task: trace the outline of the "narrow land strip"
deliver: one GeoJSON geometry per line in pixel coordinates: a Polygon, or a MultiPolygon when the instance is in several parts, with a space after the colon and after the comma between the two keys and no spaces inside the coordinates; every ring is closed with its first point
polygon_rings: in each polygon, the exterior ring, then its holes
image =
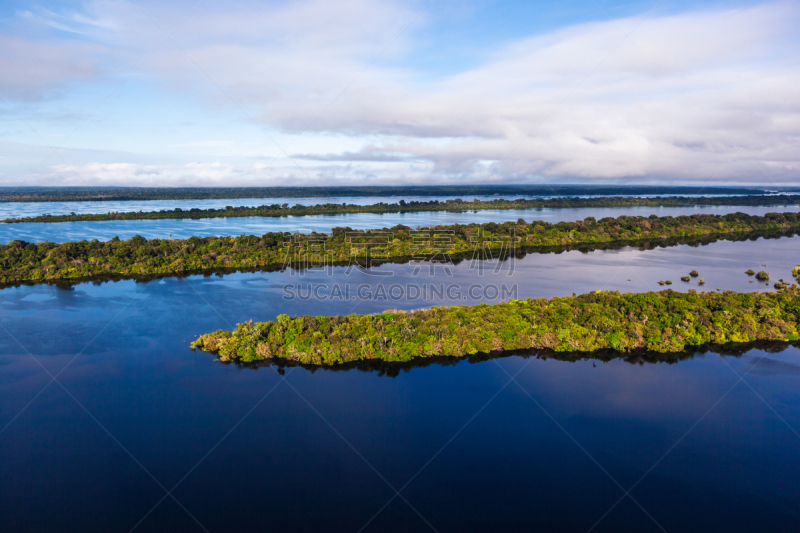
{"type": "Polygon", "coordinates": [[[599,197],[585,198],[573,197],[542,199],[525,199],[507,200],[503,199],[463,201],[459,199],[443,201],[416,201],[362,205],[331,203],[306,206],[302,205],[276,204],[251,207],[246,206],[202,209],[196,208],[140,212],[115,212],[91,214],[42,215],[33,217],[3,219],[1,223],[49,223],[91,221],[219,218],[244,217],[273,217],[352,214],[367,213],[377,214],[448,211],[453,212],[488,210],[630,207],[732,206],[777,206],[800,205],[800,195],[757,196],[756,195],[721,197],[656,197],[652,198],[630,197],[599,197]]]}
{"type": "Polygon", "coordinates": [[[555,249],[636,245],[643,247],[683,243],[692,244],[721,239],[736,240],[775,236],[789,236],[800,232],[800,213],[771,213],[761,217],[736,213],[722,216],[698,215],[674,217],[631,217],[605,218],[598,221],[591,217],[581,221],[552,223],[537,221],[529,223],[521,219],[515,222],[441,226],[419,230],[400,225],[394,227],[360,232],[347,228],[334,228],[331,234],[304,234],[268,233],[262,236],[215,237],[180,239],[146,239],[140,236],[125,240],[67,242],[58,244],[48,242],[32,243],[16,240],[0,246],[0,283],[5,285],[26,282],[104,279],[111,277],[177,276],[200,272],[271,269],[294,266],[350,264],[354,261],[405,262],[411,259],[454,257],[504,257],[526,253],[549,252],[555,249]]]}
{"type": "Polygon", "coordinates": [[[233,332],[222,330],[200,336],[191,346],[216,353],[221,360],[247,362],[271,359],[286,360],[309,365],[333,365],[368,360],[406,362],[416,358],[439,357],[460,357],[479,353],[534,349],[547,349],[556,352],[582,352],[643,350],[662,353],[680,352],[690,347],[761,341],[799,341],[800,289],[794,284],[776,292],[764,293],[707,293],[666,291],[631,294],[599,291],[572,297],[518,300],[492,305],[440,307],[410,312],[393,311],[370,315],[277,317],[277,321],[238,324],[233,332]]]}

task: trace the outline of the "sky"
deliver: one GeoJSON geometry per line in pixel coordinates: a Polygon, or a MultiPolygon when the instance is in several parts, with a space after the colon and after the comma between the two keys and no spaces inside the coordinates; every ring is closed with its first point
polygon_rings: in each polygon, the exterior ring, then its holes
{"type": "Polygon", "coordinates": [[[516,2],[431,0],[413,1],[366,0],[253,2],[208,0],[164,2],[123,0],[75,2],[0,2],[0,186],[295,186],[518,183],[612,183],[706,185],[800,185],[800,5],[796,3],[621,1],[516,2]]]}

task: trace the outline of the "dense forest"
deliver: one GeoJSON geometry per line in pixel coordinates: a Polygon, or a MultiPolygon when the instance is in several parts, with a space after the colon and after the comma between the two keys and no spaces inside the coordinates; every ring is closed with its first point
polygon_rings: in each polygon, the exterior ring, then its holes
{"type": "Polygon", "coordinates": [[[332,203],[307,206],[303,205],[276,204],[253,207],[228,207],[217,209],[180,209],[145,212],[114,212],[99,214],[42,215],[34,217],[4,219],[3,223],[34,222],[61,222],[156,219],[191,219],[229,217],[274,217],[320,215],[332,215],[356,213],[393,213],[435,211],[461,211],[523,209],[613,207],[668,207],[694,205],[737,206],[766,205],[800,205],[800,195],[761,196],[747,195],[722,197],[656,197],[652,198],[632,197],[567,197],[543,199],[523,199],[507,200],[499,198],[487,201],[478,200],[466,201],[459,199],[443,201],[401,201],[390,204],[382,202],[370,205],[336,204],[332,203]]]}
{"type": "Polygon", "coordinates": [[[393,311],[372,315],[277,317],[277,321],[238,324],[234,332],[222,330],[199,337],[191,346],[218,354],[220,359],[247,362],[269,359],[282,359],[310,365],[333,365],[362,360],[406,361],[421,357],[457,357],[485,352],[533,349],[544,349],[560,352],[626,351],[679,352],[694,346],[762,341],[799,341],[800,290],[794,285],[773,293],[698,293],[693,290],[686,294],[670,290],[635,294],[601,291],[572,297],[518,300],[492,305],[441,307],[409,312],[393,311]]]}
{"type": "Polygon", "coordinates": [[[708,187],[605,185],[491,185],[413,186],[347,186],[325,187],[214,187],[178,188],[156,187],[147,188],[129,187],[0,187],[0,201],[44,202],[59,201],[104,201],[207,199],[326,197],[422,196],[519,195],[542,196],[577,195],[593,195],[720,194],[765,194],[766,190],[747,187],[708,187]]]}
{"type": "Polygon", "coordinates": [[[591,217],[581,221],[552,223],[537,221],[529,223],[521,219],[515,222],[441,226],[419,229],[401,225],[380,230],[356,231],[349,228],[334,228],[331,234],[300,234],[268,233],[262,236],[215,237],[180,239],[146,239],[140,236],[125,240],[67,242],[58,244],[48,242],[32,243],[16,240],[0,246],[0,284],[27,282],[177,275],[206,271],[248,270],[287,266],[303,267],[312,264],[347,264],[353,261],[406,261],[410,258],[476,257],[481,259],[487,254],[499,256],[557,249],[632,244],[647,246],[666,244],[705,242],[711,239],[738,239],[797,234],[800,230],[800,213],[771,213],[762,217],[738,213],[721,216],[700,214],[676,217],[631,217],[605,218],[598,221],[591,217]]]}

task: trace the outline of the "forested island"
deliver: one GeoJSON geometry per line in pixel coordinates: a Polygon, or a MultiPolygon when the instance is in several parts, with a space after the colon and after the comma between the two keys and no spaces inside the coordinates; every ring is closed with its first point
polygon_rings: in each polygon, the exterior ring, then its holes
{"type": "Polygon", "coordinates": [[[335,215],[361,213],[400,213],[442,211],[459,212],[485,210],[627,207],[672,207],[702,205],[711,206],[745,206],[764,205],[773,206],[800,205],[800,195],[786,195],[768,196],[746,195],[721,197],[686,197],[682,196],[664,197],[566,197],[543,199],[520,199],[510,200],[502,199],[465,201],[460,199],[421,201],[400,201],[391,204],[383,202],[369,205],[362,205],[330,203],[307,206],[303,205],[276,204],[250,207],[246,206],[202,209],[198,208],[166,210],[146,212],[111,212],[103,214],[93,214],[41,215],[33,217],[11,218],[0,221],[4,223],[45,223],[91,221],[169,219],[191,219],[233,217],[275,217],[321,215],[335,215]]]}
{"type": "Polygon", "coordinates": [[[599,220],[589,217],[581,221],[552,223],[537,221],[529,223],[521,219],[516,222],[440,226],[416,230],[402,225],[377,230],[357,231],[350,228],[334,228],[331,234],[268,233],[262,236],[216,237],[177,239],[145,239],[139,235],[127,240],[114,239],[104,242],[93,239],[58,244],[47,242],[32,243],[16,240],[0,246],[0,283],[5,285],[26,282],[102,279],[118,277],[140,278],[197,273],[309,266],[313,264],[340,265],[371,258],[374,262],[404,262],[410,259],[475,257],[479,259],[488,254],[499,257],[568,249],[590,249],[607,246],[638,245],[643,247],[685,243],[701,243],[719,239],[737,240],[792,235],[800,233],[800,213],[770,213],[762,217],[736,213],[721,216],[702,214],[674,217],[610,217],[599,220]]]}
{"type": "Polygon", "coordinates": [[[599,291],[572,297],[518,300],[492,305],[441,307],[408,312],[392,311],[370,315],[277,317],[277,321],[238,324],[233,332],[222,330],[200,336],[191,347],[215,353],[224,361],[250,362],[269,359],[281,359],[308,365],[333,365],[364,360],[403,362],[426,357],[459,357],[479,353],[519,350],[549,350],[555,352],[593,352],[607,350],[618,352],[637,350],[665,353],[682,351],[689,347],[760,341],[799,341],[800,289],[794,285],[777,292],[765,293],[708,293],[664,291],[633,294],[599,291]]]}
{"type": "MultiPolygon", "coordinates": [[[[578,185],[572,184],[540,185],[525,185],[477,184],[479,185],[384,186],[283,187],[38,187],[0,187],[0,201],[17,202],[169,200],[200,199],[271,198],[408,196],[516,195],[543,196],[578,195],[638,195],[733,194],[737,195],[764,194],[769,192],[761,188],[741,187],[705,187],[630,185],[578,185]]],[[[784,192],[794,189],[783,187],[784,192]]]]}

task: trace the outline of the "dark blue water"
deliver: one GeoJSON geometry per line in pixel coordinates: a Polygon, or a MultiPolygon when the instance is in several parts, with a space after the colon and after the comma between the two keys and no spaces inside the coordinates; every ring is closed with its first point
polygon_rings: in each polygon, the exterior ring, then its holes
{"type": "Polygon", "coordinates": [[[194,336],[251,318],[270,319],[281,313],[328,314],[422,307],[461,300],[393,301],[372,297],[353,301],[284,299],[284,284],[365,284],[373,295],[380,284],[517,284],[520,297],[561,295],[598,289],[650,290],[658,279],[672,279],[679,291],[698,286],[677,281],[691,268],[699,269],[708,289],[767,290],[766,284],[751,283],[743,271],[764,264],[774,279],[785,277],[800,260],[796,237],[697,247],[535,255],[480,272],[467,261],[442,269],[414,271],[415,264],[384,266],[374,271],[282,272],[76,285],[69,290],[47,285],[3,289],[0,299],[0,531],[376,531],[580,531],[749,531],[795,531],[800,522],[800,349],[751,349],[742,355],[694,354],[672,364],[582,360],[572,362],[519,356],[381,371],[251,368],[214,362],[212,355],[187,349],[194,336]]]}
{"type": "Polygon", "coordinates": [[[433,212],[366,214],[321,215],[298,217],[240,217],[236,218],[182,219],[44,223],[28,223],[0,224],[0,244],[16,239],[32,242],[61,242],[85,239],[109,240],[115,236],[126,239],[138,234],[146,238],[187,238],[191,236],[211,236],[248,234],[261,235],[268,232],[330,232],[330,228],[347,226],[357,229],[392,227],[400,223],[412,227],[445,224],[456,224],[515,221],[521,218],[528,221],[541,220],[552,222],[581,220],[592,215],[598,219],[623,215],[638,216],[675,216],[699,213],[722,214],[741,212],[757,215],[773,212],[798,212],[800,206],[719,206],[588,208],[472,211],[468,212],[433,212]]]}

